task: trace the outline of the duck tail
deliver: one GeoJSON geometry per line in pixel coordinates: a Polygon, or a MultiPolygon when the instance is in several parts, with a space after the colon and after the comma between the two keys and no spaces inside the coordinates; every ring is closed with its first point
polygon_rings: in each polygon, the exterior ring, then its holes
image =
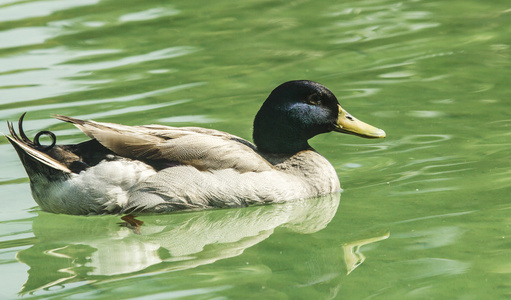
{"type": "Polygon", "coordinates": [[[52,157],[47,153],[55,147],[56,141],[56,135],[49,131],[41,131],[36,134],[33,141],[27,137],[23,129],[23,119],[26,113],[23,113],[18,122],[19,136],[16,132],[12,123],[8,121],[7,124],[9,129],[10,135],[5,135],[16,151],[30,179],[34,180],[40,175],[47,179],[68,177],[72,172],[68,167],[52,157]],[[48,146],[40,144],[39,139],[43,135],[47,135],[52,139],[52,143],[48,146]]]}

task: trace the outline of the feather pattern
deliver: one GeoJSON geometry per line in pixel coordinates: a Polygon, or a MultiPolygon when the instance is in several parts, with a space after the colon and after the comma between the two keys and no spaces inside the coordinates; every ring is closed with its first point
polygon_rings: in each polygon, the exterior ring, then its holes
{"type": "Polygon", "coordinates": [[[179,128],[159,125],[139,126],[134,127],[116,124],[81,120],[64,116],[56,115],[55,117],[61,120],[72,123],[91,138],[95,139],[104,146],[118,155],[132,159],[145,161],[149,160],[171,162],[192,166],[200,170],[215,170],[231,168],[241,172],[258,172],[271,170],[272,166],[260,155],[255,150],[255,146],[249,142],[233,135],[221,131],[192,127],[179,128]]]}

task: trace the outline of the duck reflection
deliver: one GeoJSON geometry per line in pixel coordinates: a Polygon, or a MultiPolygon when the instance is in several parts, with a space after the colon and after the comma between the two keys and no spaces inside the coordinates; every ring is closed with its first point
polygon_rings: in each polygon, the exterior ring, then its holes
{"type": "MultiPolygon", "coordinates": [[[[33,230],[37,240],[33,246],[18,253],[17,259],[29,266],[28,277],[19,294],[29,293],[37,290],[75,282],[89,282],[157,272],[185,270],[212,263],[216,261],[240,255],[247,249],[266,239],[279,227],[286,228],[294,232],[305,234],[314,233],[326,227],[335,215],[340,201],[340,193],[327,196],[278,205],[263,206],[224,210],[215,210],[140,217],[144,224],[135,230],[119,225],[120,218],[114,216],[92,217],[76,217],[64,215],[55,215],[42,212],[33,220],[33,230]]],[[[342,245],[338,245],[337,249],[342,249],[342,245]]]]}

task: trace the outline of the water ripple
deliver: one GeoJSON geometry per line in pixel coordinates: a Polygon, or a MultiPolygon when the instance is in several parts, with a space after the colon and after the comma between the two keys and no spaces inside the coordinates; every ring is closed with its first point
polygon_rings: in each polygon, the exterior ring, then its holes
{"type": "Polygon", "coordinates": [[[401,144],[409,144],[422,145],[427,144],[438,143],[446,141],[451,139],[453,137],[449,135],[437,134],[420,134],[418,135],[412,135],[406,136],[399,140],[400,145],[401,144]]]}
{"type": "MultiPolygon", "coordinates": [[[[33,59],[28,59],[28,63],[21,64],[22,69],[14,72],[13,67],[16,59],[27,60],[27,55],[20,56],[9,62],[0,75],[0,96],[3,104],[15,103],[37,99],[53,97],[79,91],[90,90],[108,82],[112,80],[78,80],[77,78],[89,76],[90,72],[117,68],[132,64],[138,64],[146,62],[173,58],[186,55],[197,51],[192,47],[173,47],[125,57],[83,64],[65,63],[70,60],[80,58],[119,52],[115,49],[87,51],[77,53],[60,48],[28,53],[34,55],[33,59]],[[28,64],[35,61],[35,65],[28,64]]],[[[3,61],[8,61],[6,57],[3,61]]]]}
{"type": "Polygon", "coordinates": [[[181,115],[183,116],[179,116],[164,118],[160,119],[159,122],[166,123],[214,123],[219,121],[219,119],[214,118],[204,115],[181,115]]]}
{"type": "Polygon", "coordinates": [[[10,48],[17,47],[40,44],[44,43],[48,39],[54,37],[57,33],[57,31],[53,29],[45,27],[24,27],[22,28],[18,28],[2,31],[0,31],[0,49],[10,48]]]}
{"type": "Polygon", "coordinates": [[[126,14],[119,17],[119,22],[124,22],[143,21],[156,19],[165,16],[171,16],[179,14],[179,10],[160,7],[157,8],[153,8],[143,11],[126,14]]]}
{"type": "MultiPolygon", "coordinates": [[[[410,241],[408,245],[404,247],[410,250],[420,250],[437,248],[452,245],[458,242],[467,231],[466,229],[463,229],[456,226],[444,226],[442,227],[438,227],[397,234],[393,235],[394,238],[400,238],[405,239],[410,241]]],[[[459,213],[454,216],[459,216],[459,213]]]]}
{"type": "Polygon", "coordinates": [[[398,78],[404,78],[411,77],[416,74],[415,73],[410,71],[398,71],[400,72],[395,72],[387,73],[379,75],[379,77],[384,78],[393,78],[391,79],[398,78]]]}
{"type": "MultiPolygon", "coordinates": [[[[344,44],[358,42],[365,42],[374,40],[383,39],[409,34],[426,29],[438,27],[440,23],[431,21],[430,13],[426,11],[416,11],[410,10],[407,4],[385,3],[385,1],[361,1],[357,3],[357,7],[345,7],[341,3],[340,7],[326,15],[329,17],[343,20],[334,23],[333,27],[337,29],[341,28],[343,30],[336,30],[338,36],[333,39],[332,43],[337,44],[344,44]]],[[[352,6],[353,2],[348,5],[352,6]]]]}
{"type": "Polygon", "coordinates": [[[79,64],[66,64],[66,68],[72,67],[76,73],[84,72],[95,71],[114,68],[128,65],[135,64],[157,60],[161,60],[166,59],[173,58],[190,54],[197,51],[197,49],[193,47],[183,46],[178,46],[152,51],[144,54],[122,57],[116,60],[111,59],[95,63],[79,64]]]}
{"type": "Polygon", "coordinates": [[[410,260],[405,262],[408,268],[408,271],[406,275],[415,279],[427,278],[442,275],[450,275],[461,274],[466,272],[470,266],[470,263],[460,261],[451,259],[439,258],[422,258],[420,259],[410,260]]]}
{"type": "MultiPolygon", "coordinates": [[[[51,112],[62,111],[62,108],[73,107],[84,107],[100,103],[103,105],[110,103],[129,102],[174,92],[203,85],[205,83],[190,83],[152,91],[135,94],[132,94],[125,96],[109,98],[103,98],[89,100],[77,101],[65,103],[46,104],[40,105],[26,106],[9,109],[4,109],[0,110],[0,118],[7,119],[18,117],[21,113],[29,111],[39,111],[48,110],[51,112]]],[[[174,104],[179,104],[189,101],[187,100],[181,100],[177,101],[173,101],[174,104]]],[[[30,119],[25,121],[29,123],[30,119]]]]}
{"type": "Polygon", "coordinates": [[[71,1],[63,0],[59,0],[55,1],[38,1],[17,3],[10,5],[0,7],[0,18],[1,22],[24,20],[32,18],[48,16],[56,12],[82,6],[87,6],[97,4],[100,0],[75,0],[71,1]]]}

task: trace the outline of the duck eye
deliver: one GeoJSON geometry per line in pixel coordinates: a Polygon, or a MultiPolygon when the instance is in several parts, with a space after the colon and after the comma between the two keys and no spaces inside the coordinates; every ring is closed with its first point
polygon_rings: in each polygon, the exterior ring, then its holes
{"type": "Polygon", "coordinates": [[[321,100],[319,96],[315,94],[314,94],[310,96],[306,99],[306,103],[313,105],[319,105],[321,104],[321,100]]]}

